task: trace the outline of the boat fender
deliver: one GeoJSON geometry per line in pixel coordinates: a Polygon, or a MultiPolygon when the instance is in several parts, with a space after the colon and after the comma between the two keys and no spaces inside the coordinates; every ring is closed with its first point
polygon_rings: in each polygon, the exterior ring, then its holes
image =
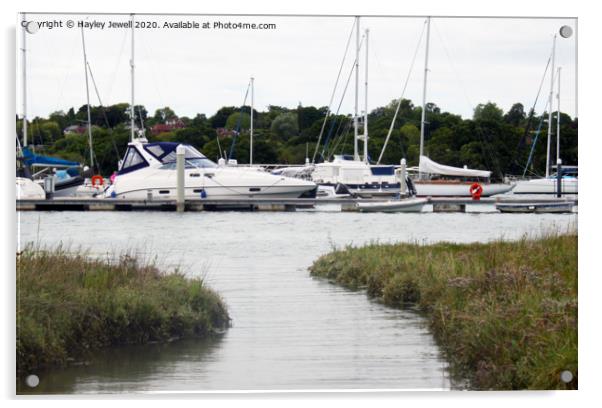
{"type": "Polygon", "coordinates": [[[98,175],[94,175],[91,179],[92,185],[94,187],[99,186],[103,186],[104,184],[104,179],[102,176],[98,175]]]}
{"type": "Polygon", "coordinates": [[[478,183],[476,182],[471,185],[469,190],[473,200],[480,200],[481,196],[483,192],[483,187],[478,183]]]}
{"type": "Polygon", "coordinates": [[[207,196],[207,194],[205,190],[203,188],[200,193],[200,197],[202,198],[206,198],[207,196]]]}

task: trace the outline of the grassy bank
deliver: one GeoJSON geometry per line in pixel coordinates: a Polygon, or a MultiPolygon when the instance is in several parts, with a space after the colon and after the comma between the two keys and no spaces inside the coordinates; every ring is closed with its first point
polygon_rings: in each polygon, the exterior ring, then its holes
{"type": "Polygon", "coordinates": [[[372,244],[364,247],[336,250],[319,258],[310,268],[311,275],[323,277],[352,289],[366,289],[368,294],[389,306],[399,308],[415,306],[426,314],[436,339],[445,353],[453,373],[468,379],[472,389],[577,389],[577,235],[553,235],[537,240],[523,239],[517,242],[496,242],[485,244],[458,244],[442,243],[434,245],[399,244],[389,245],[372,244]],[[570,370],[575,377],[568,385],[559,380],[562,370],[570,370]]]}
{"type": "Polygon", "coordinates": [[[17,255],[17,373],[28,373],[32,370],[65,363],[75,359],[84,358],[86,353],[102,347],[125,344],[138,344],[156,341],[165,341],[188,336],[206,336],[229,327],[229,318],[225,305],[217,294],[206,287],[200,279],[189,279],[177,272],[165,274],[152,265],[139,263],[136,258],[125,255],[115,262],[91,259],[83,253],[70,254],[60,248],[49,250],[35,250],[30,248],[17,255]]]}

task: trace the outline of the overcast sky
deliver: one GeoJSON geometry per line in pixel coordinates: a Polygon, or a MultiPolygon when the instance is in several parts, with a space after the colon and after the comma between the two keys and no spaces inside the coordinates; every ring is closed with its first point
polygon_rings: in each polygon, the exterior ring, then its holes
{"type": "MultiPolygon", "coordinates": [[[[159,23],[185,21],[204,23],[225,22],[275,23],[275,30],[182,29],[137,29],[135,34],[136,104],[144,104],[151,114],[159,107],[170,106],[180,116],[193,116],[197,113],[214,114],[221,106],[242,104],[249,77],[255,76],[255,108],[262,111],[270,104],[292,108],[298,105],[324,106],[328,104],[353,22],[353,17],[267,17],[139,16],[135,20],[159,23]]],[[[493,101],[506,111],[514,102],[522,102],[527,109],[532,105],[551,50],[553,36],[562,25],[576,26],[573,19],[522,19],[432,18],[427,99],[445,110],[471,118],[475,104],[493,101]]],[[[45,116],[52,112],[86,104],[81,32],[79,28],[66,28],[67,20],[94,22],[127,22],[130,16],[29,15],[28,21],[62,21],[63,28],[42,28],[36,33],[27,35],[28,117],[45,116]]],[[[384,105],[399,97],[424,25],[424,18],[362,17],[360,29],[370,28],[369,55],[369,109],[384,105]]],[[[130,101],[130,70],[131,34],[129,29],[105,29],[84,29],[88,59],[104,105],[130,101]]],[[[575,116],[575,35],[568,39],[558,38],[556,64],[561,67],[561,110],[575,116]]],[[[423,38],[405,96],[419,106],[421,100],[425,42],[423,38]]],[[[21,114],[21,56],[17,54],[17,112],[21,114]]],[[[353,110],[353,78],[340,112],[350,114],[353,110]]],[[[360,58],[360,105],[363,110],[365,57],[363,49],[360,58]]],[[[353,39],[340,82],[345,82],[354,57],[353,39]]],[[[547,77],[536,111],[540,112],[544,109],[550,85],[547,77]]],[[[91,105],[99,102],[90,83],[91,105]]],[[[334,105],[341,99],[339,89],[334,105]]]]}

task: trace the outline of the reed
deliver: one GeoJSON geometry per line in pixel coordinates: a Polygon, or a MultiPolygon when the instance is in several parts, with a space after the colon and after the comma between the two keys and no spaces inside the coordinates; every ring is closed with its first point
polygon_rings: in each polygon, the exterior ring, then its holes
{"type": "Polygon", "coordinates": [[[526,237],[514,242],[499,241],[483,244],[463,244],[441,243],[433,245],[403,244],[382,245],[373,243],[366,246],[337,249],[317,259],[310,268],[311,275],[325,278],[351,289],[365,289],[369,295],[389,306],[398,308],[415,307],[428,317],[433,334],[450,363],[452,374],[468,380],[469,388],[481,390],[546,389],[576,389],[578,384],[577,347],[577,234],[571,231],[567,234],[554,233],[535,239],[526,237]],[[561,381],[560,374],[564,369],[572,372],[573,380],[567,384],[561,381]]]}
{"type": "Polygon", "coordinates": [[[70,252],[61,247],[46,249],[29,247],[17,255],[17,328],[16,357],[18,374],[79,359],[96,349],[116,345],[166,341],[189,336],[207,336],[228,328],[230,320],[226,307],[220,296],[207,287],[201,279],[190,279],[178,271],[163,273],[151,262],[141,262],[135,256],[124,254],[115,259],[95,259],[82,251],[70,252]]]}

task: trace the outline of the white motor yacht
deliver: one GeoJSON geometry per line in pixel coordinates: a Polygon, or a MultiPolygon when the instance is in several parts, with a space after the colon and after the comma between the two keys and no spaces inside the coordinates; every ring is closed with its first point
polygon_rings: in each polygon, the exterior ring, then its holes
{"type": "Polygon", "coordinates": [[[316,164],[312,175],[312,180],[322,186],[330,186],[334,188],[341,184],[346,186],[350,193],[364,197],[393,196],[400,194],[401,190],[401,185],[399,180],[395,174],[395,167],[391,165],[372,165],[360,160],[354,160],[353,156],[347,155],[335,155],[333,161],[316,164]]]}
{"type": "MultiPolygon", "coordinates": [[[[293,178],[273,175],[262,171],[249,171],[243,168],[218,165],[190,145],[183,145],[185,149],[185,198],[225,199],[246,198],[286,198],[315,197],[317,186],[314,182],[293,178]]],[[[113,184],[105,192],[106,197],[122,199],[175,199],[177,194],[176,149],[179,144],[167,142],[148,143],[145,138],[137,138],[128,144],[128,148],[113,184]]]]}

